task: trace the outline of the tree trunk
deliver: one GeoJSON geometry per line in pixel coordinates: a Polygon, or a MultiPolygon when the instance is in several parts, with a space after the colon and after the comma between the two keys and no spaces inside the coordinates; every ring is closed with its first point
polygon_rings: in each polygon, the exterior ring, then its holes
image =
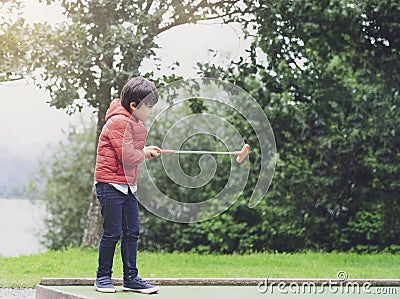
{"type": "MultiPolygon", "coordinates": [[[[91,195],[90,196],[90,202],[89,207],[87,213],[87,219],[86,224],[81,242],[83,246],[92,247],[97,247],[99,243],[102,232],[102,220],[100,210],[100,206],[98,200],[96,196],[95,187],[93,186],[91,195]]],[[[103,96],[104,101],[100,101],[99,103],[98,118],[97,122],[96,139],[96,152],[97,150],[98,140],[104,124],[105,124],[105,115],[109,104],[109,100],[111,97],[111,93],[109,88],[105,93],[105,97],[103,96]]]]}
{"type": "Polygon", "coordinates": [[[92,192],[90,199],[90,203],[87,214],[87,220],[82,240],[82,246],[94,247],[98,246],[100,238],[102,231],[102,224],[100,211],[100,207],[96,195],[95,188],[93,185],[92,192]]]}

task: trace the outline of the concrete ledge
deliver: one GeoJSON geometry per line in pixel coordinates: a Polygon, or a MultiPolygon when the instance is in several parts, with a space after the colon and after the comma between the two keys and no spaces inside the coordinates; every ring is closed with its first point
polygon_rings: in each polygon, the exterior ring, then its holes
{"type": "MultiPolygon", "coordinates": [[[[153,284],[162,286],[161,292],[155,296],[159,299],[172,299],[185,298],[202,299],[207,298],[254,299],[258,298],[265,293],[271,298],[281,298],[278,288],[303,287],[303,292],[301,296],[305,294],[311,294],[321,298],[326,293],[333,292],[331,286],[337,289],[342,286],[342,290],[353,291],[355,298],[361,298],[368,293],[368,298],[375,299],[383,298],[378,294],[389,294],[396,295],[400,290],[400,279],[311,279],[289,278],[177,278],[152,278],[146,280],[153,284]],[[383,287],[386,289],[385,293],[380,293],[375,291],[383,287]],[[369,291],[364,294],[361,292],[369,291]],[[315,289],[316,286],[321,289],[315,289]],[[270,290],[269,294],[266,289],[270,290]]],[[[36,299],[89,299],[124,298],[135,296],[122,291],[122,279],[112,279],[118,292],[107,294],[96,292],[93,286],[94,282],[94,278],[43,278],[40,283],[36,288],[36,299]]]]}
{"type": "MultiPolygon", "coordinates": [[[[348,279],[344,280],[338,279],[317,279],[311,278],[307,279],[301,278],[225,278],[145,278],[149,283],[161,286],[243,286],[256,286],[267,283],[270,285],[277,285],[281,283],[286,285],[311,283],[317,286],[332,284],[346,284],[357,283],[361,285],[368,283],[371,286],[400,286],[400,279],[348,279]]],[[[42,278],[40,282],[40,286],[86,286],[94,284],[94,278],[42,278]]],[[[114,278],[113,281],[114,285],[118,286],[122,285],[122,279],[114,278]]]]}
{"type": "Polygon", "coordinates": [[[36,298],[43,299],[50,299],[54,298],[61,299],[87,299],[87,297],[82,296],[75,294],[74,294],[59,290],[55,290],[55,289],[50,287],[41,285],[37,285],[36,288],[36,298]]]}

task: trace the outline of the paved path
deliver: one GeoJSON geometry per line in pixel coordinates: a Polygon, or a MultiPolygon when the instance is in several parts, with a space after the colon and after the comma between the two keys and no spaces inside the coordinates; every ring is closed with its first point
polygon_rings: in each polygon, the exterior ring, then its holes
{"type": "Polygon", "coordinates": [[[35,290],[33,289],[18,289],[4,288],[0,288],[0,298],[9,299],[35,299],[35,290]]]}

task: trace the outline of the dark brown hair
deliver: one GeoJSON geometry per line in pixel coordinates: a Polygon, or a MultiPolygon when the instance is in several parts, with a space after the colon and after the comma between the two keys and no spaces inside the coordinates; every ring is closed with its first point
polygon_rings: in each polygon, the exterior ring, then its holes
{"type": "Polygon", "coordinates": [[[158,94],[157,89],[153,82],[149,81],[149,80],[139,76],[132,78],[126,83],[121,92],[121,101],[123,106],[130,112],[130,103],[135,102],[137,107],[143,103],[150,105],[155,105],[158,101],[158,94]]]}

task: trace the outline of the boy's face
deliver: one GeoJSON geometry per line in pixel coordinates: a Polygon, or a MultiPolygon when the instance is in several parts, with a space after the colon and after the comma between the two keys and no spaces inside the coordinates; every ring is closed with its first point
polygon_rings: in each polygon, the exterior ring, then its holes
{"type": "Polygon", "coordinates": [[[141,104],[138,108],[135,107],[135,103],[132,102],[130,107],[131,107],[132,112],[140,121],[144,122],[153,114],[154,110],[154,105],[149,105],[145,103],[141,104]]]}

